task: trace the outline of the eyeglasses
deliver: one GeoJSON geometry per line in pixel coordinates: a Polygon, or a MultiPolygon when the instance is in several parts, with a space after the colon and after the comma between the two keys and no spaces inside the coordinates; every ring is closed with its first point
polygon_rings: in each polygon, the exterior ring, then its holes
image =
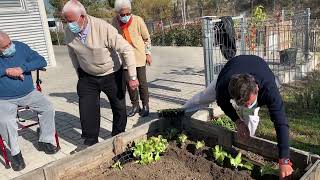
{"type": "Polygon", "coordinates": [[[127,13],[125,14],[120,14],[119,13],[120,17],[129,16],[131,15],[131,13],[127,13]]]}

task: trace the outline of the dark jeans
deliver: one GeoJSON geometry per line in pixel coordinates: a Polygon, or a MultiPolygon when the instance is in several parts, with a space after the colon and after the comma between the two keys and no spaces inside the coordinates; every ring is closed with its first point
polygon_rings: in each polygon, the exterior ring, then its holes
{"type": "MultiPolygon", "coordinates": [[[[127,88],[129,93],[130,98],[132,105],[138,105],[139,103],[139,94],[143,105],[148,105],[149,101],[148,82],[147,83],[146,72],[146,66],[142,66],[144,67],[138,67],[136,68],[137,72],[137,78],[139,82],[139,86],[138,89],[132,90],[130,88],[127,83],[127,88]]],[[[124,70],[125,77],[126,81],[127,82],[129,81],[129,75],[127,70],[124,70]]]]}
{"type": "Polygon", "coordinates": [[[82,138],[98,138],[99,134],[100,124],[100,95],[101,91],[106,94],[110,102],[111,107],[113,114],[113,118],[112,137],[120,133],[125,131],[126,126],[127,122],[126,110],[125,93],[125,83],[123,75],[123,69],[121,68],[117,72],[104,76],[94,76],[90,75],[79,68],[78,70],[79,76],[77,87],[77,91],[79,98],[79,104],[80,118],[82,130],[82,138]]]}

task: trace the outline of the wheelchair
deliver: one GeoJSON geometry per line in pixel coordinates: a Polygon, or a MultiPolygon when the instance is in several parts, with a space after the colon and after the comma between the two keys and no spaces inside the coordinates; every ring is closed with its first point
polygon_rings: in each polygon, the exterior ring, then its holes
{"type": "MultiPolygon", "coordinates": [[[[23,130],[34,126],[39,125],[39,118],[37,113],[33,111],[27,106],[23,107],[24,106],[19,106],[17,110],[17,115],[18,131],[19,132],[23,130]],[[23,124],[22,123],[26,121],[25,119],[21,119],[19,112],[23,112],[24,111],[31,111],[36,115],[28,119],[34,119],[34,118],[38,121],[27,125],[23,124]]],[[[10,162],[7,154],[6,149],[4,142],[0,134],[0,148],[5,162],[5,166],[8,170],[11,166],[10,165],[10,162]]],[[[47,69],[44,68],[36,70],[36,85],[35,87],[37,91],[41,92],[42,90],[41,86],[42,82],[42,81],[40,78],[40,71],[47,71],[45,70],[47,69]]],[[[57,148],[60,149],[59,139],[57,131],[55,133],[55,139],[57,148]]],[[[38,126],[37,131],[38,136],[40,132],[40,128],[38,126]]]]}

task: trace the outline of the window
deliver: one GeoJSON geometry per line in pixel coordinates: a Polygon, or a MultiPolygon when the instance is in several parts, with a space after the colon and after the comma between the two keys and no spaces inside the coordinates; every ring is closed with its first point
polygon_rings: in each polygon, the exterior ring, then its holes
{"type": "Polygon", "coordinates": [[[0,13],[4,13],[9,11],[10,12],[19,12],[24,11],[26,10],[25,1],[26,0],[0,0],[0,13]]]}

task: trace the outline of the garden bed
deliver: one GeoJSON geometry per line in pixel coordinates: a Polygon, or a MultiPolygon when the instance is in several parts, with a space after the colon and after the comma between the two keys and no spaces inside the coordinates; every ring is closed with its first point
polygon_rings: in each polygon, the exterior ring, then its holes
{"type": "MultiPolygon", "coordinates": [[[[111,138],[80,152],[44,166],[22,176],[16,179],[31,179],[35,180],[40,179],[52,180],[59,179],[169,179],[217,179],[221,178],[226,179],[232,179],[234,173],[237,178],[250,179],[257,179],[249,171],[241,168],[228,167],[228,163],[221,165],[210,154],[217,144],[233,158],[236,158],[238,152],[242,153],[242,159],[246,161],[252,160],[253,164],[260,165],[266,162],[278,161],[277,148],[276,143],[259,138],[252,138],[246,142],[242,142],[235,136],[233,131],[198,120],[193,117],[184,119],[170,118],[165,118],[161,117],[119,135],[111,138]],[[131,155],[132,147],[148,137],[153,137],[160,134],[165,135],[168,128],[170,129],[175,128],[186,133],[190,140],[194,142],[204,140],[206,145],[203,152],[203,156],[194,155],[191,149],[187,146],[181,149],[173,144],[176,138],[171,138],[170,145],[166,151],[159,153],[160,159],[156,156],[152,156],[156,161],[145,164],[133,163],[137,160],[138,154],[134,159],[131,155]],[[111,168],[112,166],[117,167],[117,161],[124,169],[111,168]]],[[[314,163],[320,158],[307,152],[291,148],[290,152],[294,165],[294,169],[299,169],[302,175],[308,179],[309,175],[307,171],[311,169],[317,169],[318,165],[314,163]]],[[[319,172],[314,170],[311,172],[319,172]]]]}
{"type": "Polygon", "coordinates": [[[240,171],[235,171],[229,168],[224,168],[217,165],[212,161],[208,160],[208,156],[198,156],[194,155],[187,150],[178,148],[174,143],[169,145],[168,150],[161,158],[160,160],[154,163],[147,165],[142,165],[134,162],[134,161],[123,165],[123,169],[121,170],[114,168],[107,168],[107,170],[102,173],[99,173],[93,178],[104,179],[168,179],[170,176],[170,179],[229,179],[244,179],[242,180],[252,179],[252,178],[249,172],[244,170],[240,171]]]}

